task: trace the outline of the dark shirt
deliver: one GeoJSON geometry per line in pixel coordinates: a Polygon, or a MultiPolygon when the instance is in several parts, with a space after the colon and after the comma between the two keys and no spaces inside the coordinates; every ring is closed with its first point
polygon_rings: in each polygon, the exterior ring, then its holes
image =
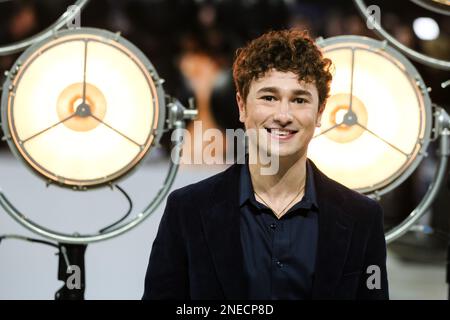
{"type": "Polygon", "coordinates": [[[263,300],[276,299],[311,299],[317,246],[318,226],[318,209],[312,169],[308,159],[306,165],[306,176],[305,193],[302,199],[291,207],[279,220],[269,208],[255,199],[248,162],[242,166],[240,181],[240,230],[244,261],[244,268],[248,281],[249,299],[259,299],[263,300]]]}

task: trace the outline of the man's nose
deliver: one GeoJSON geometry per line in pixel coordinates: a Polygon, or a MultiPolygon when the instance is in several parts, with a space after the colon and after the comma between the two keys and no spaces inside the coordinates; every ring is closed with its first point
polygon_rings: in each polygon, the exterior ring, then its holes
{"type": "Polygon", "coordinates": [[[274,120],[280,123],[280,124],[284,124],[292,122],[293,118],[290,107],[288,101],[281,101],[274,116],[274,120]]]}

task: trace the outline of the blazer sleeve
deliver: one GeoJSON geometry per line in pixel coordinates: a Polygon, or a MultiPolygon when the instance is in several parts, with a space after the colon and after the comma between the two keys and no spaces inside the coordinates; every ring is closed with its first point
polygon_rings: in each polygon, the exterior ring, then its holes
{"type": "Polygon", "coordinates": [[[381,207],[378,203],[374,202],[374,217],[365,253],[365,259],[363,271],[363,275],[360,281],[358,290],[357,299],[368,300],[388,300],[389,296],[388,281],[386,263],[387,254],[386,253],[386,246],[383,223],[383,212],[381,207]]]}
{"type": "Polygon", "coordinates": [[[142,299],[145,300],[166,299],[177,300],[184,300],[189,299],[189,286],[186,248],[183,240],[181,227],[179,219],[179,202],[176,197],[173,191],[168,197],[167,202],[150,255],[145,281],[144,293],[142,299]]]}

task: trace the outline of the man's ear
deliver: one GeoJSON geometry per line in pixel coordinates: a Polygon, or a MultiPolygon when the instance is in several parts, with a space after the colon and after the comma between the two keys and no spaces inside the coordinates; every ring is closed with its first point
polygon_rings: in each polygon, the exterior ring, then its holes
{"type": "Polygon", "coordinates": [[[240,122],[244,123],[246,118],[246,113],[245,102],[239,92],[237,92],[236,95],[236,99],[239,110],[239,118],[240,122]]]}
{"type": "Polygon", "coordinates": [[[324,104],[319,107],[319,108],[316,124],[317,127],[320,127],[321,125],[321,121],[324,109],[325,109],[325,104],[324,104]]]}

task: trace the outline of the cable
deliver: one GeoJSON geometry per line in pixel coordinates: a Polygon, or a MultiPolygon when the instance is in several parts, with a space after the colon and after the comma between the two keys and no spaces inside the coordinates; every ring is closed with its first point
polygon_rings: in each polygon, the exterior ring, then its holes
{"type": "Polygon", "coordinates": [[[129,204],[129,208],[125,215],[122,218],[108,226],[100,230],[99,233],[103,233],[107,230],[115,226],[127,218],[130,214],[133,208],[133,204],[131,199],[127,193],[118,185],[114,185],[126,198],[129,204]]]}
{"type": "Polygon", "coordinates": [[[44,240],[37,239],[35,238],[31,238],[19,235],[9,234],[6,235],[0,235],[0,242],[5,239],[14,239],[27,241],[37,243],[48,245],[59,249],[59,246],[56,244],[55,243],[44,240]]]}

